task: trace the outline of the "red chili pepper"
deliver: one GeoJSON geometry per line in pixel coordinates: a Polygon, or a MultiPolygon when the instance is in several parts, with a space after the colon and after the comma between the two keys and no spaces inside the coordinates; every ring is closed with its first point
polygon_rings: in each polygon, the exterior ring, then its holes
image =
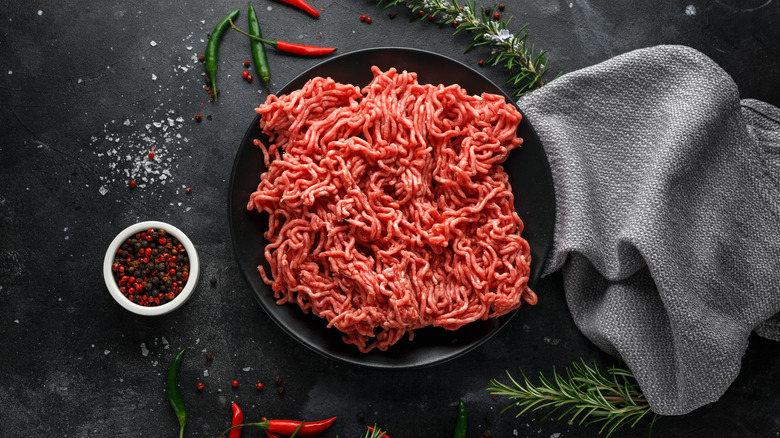
{"type": "Polygon", "coordinates": [[[334,52],[337,48],[325,47],[321,47],[305,45],[295,44],[283,41],[278,41],[272,42],[272,45],[279,50],[284,52],[308,56],[322,56],[334,52]]]}
{"type": "Polygon", "coordinates": [[[276,434],[268,431],[266,429],[265,433],[268,438],[280,438],[279,435],[276,434]]]}
{"type": "Polygon", "coordinates": [[[267,420],[260,425],[269,432],[285,435],[292,435],[298,427],[301,426],[298,432],[298,436],[311,436],[321,434],[326,430],[336,421],[337,417],[333,417],[328,419],[314,422],[305,422],[289,420],[267,420]]]}
{"type": "MultiPolygon", "coordinates": [[[[232,403],[232,410],[233,414],[231,426],[237,426],[242,424],[244,418],[243,413],[239,407],[236,403],[232,403]]],[[[228,438],[240,438],[242,427],[238,427],[231,430],[228,438]]]]}
{"type": "Polygon", "coordinates": [[[278,41],[268,40],[255,35],[252,35],[238,28],[231,20],[230,24],[233,29],[249,37],[274,47],[279,50],[284,52],[307,56],[319,56],[329,54],[335,51],[337,48],[304,45],[291,43],[283,41],[278,41]]]}
{"type": "Polygon", "coordinates": [[[296,7],[308,13],[316,18],[321,15],[311,6],[303,0],[279,0],[296,7]]]}

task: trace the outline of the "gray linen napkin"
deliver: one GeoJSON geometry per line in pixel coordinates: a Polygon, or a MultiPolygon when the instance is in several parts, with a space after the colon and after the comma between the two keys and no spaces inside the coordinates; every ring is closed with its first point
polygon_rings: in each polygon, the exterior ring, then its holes
{"type": "Polygon", "coordinates": [[[568,306],[577,326],[597,346],[623,360],[634,373],[655,413],[680,415],[718,399],[735,379],[751,332],[780,341],[780,307],[780,109],[755,100],[740,101],[736,86],[727,74],[703,54],[682,46],[660,46],[634,51],[559,78],[519,100],[519,106],[539,136],[549,160],[554,178],[557,212],[553,252],[544,274],[561,269],[568,306]]]}

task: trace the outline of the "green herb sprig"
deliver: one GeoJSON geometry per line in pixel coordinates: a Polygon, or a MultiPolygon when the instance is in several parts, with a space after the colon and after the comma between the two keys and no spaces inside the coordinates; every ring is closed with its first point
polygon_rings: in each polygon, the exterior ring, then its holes
{"type": "Polygon", "coordinates": [[[569,415],[568,423],[573,425],[578,418],[578,425],[604,422],[598,434],[606,432],[608,436],[622,426],[628,425],[632,427],[649,414],[653,415],[650,426],[660,417],[653,412],[629,369],[616,366],[609,367],[605,373],[595,365],[589,366],[582,361],[573,363],[562,376],[553,369],[553,379],[549,380],[540,373],[540,385],[536,386],[520,371],[523,378],[522,383],[517,381],[507,372],[510,383],[504,384],[495,379],[491,380],[487,390],[494,395],[507,397],[514,401],[503,409],[502,413],[516,406],[521,409],[517,417],[530,410],[549,409],[542,419],[558,413],[558,421],[569,415]]]}
{"type": "Polygon", "coordinates": [[[466,51],[479,46],[492,46],[491,56],[487,60],[488,65],[503,65],[507,72],[506,84],[515,89],[514,96],[520,96],[546,84],[544,77],[549,69],[548,58],[543,50],[536,50],[532,44],[529,48],[527,41],[528,35],[525,31],[528,23],[513,34],[509,30],[510,17],[506,20],[501,13],[498,19],[494,19],[498,7],[482,8],[478,7],[475,0],[468,1],[461,7],[456,0],[394,0],[378,0],[378,4],[387,3],[387,7],[405,4],[415,13],[424,12],[420,19],[426,19],[430,15],[437,17],[437,24],[452,24],[456,26],[455,34],[466,31],[473,33],[473,40],[466,51]]]}

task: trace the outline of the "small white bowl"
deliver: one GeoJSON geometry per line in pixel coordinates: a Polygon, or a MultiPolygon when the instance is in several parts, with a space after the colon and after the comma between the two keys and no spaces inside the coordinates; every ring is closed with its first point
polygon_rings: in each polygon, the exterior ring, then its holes
{"type": "Polygon", "coordinates": [[[165,314],[173,311],[181,306],[191,297],[199,279],[199,260],[195,247],[188,237],[179,229],[169,224],[158,221],[145,221],[129,226],[117,235],[109,246],[104,259],[103,268],[104,279],[107,287],[113,298],[124,308],[139,315],[152,316],[165,314]],[[141,306],[131,301],[120,292],[118,284],[113,275],[112,268],[116,252],[127,238],[137,233],[145,231],[151,228],[163,229],[182,243],[189,259],[189,277],[183,290],[170,302],[156,306],[150,307],[141,306]]]}

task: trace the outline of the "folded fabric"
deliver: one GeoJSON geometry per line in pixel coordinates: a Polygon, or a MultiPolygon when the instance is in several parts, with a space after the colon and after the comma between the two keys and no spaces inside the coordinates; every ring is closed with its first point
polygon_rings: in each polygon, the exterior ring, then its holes
{"type": "Polygon", "coordinates": [[[655,412],[667,415],[681,415],[719,398],[737,376],[751,331],[780,341],[780,301],[780,210],[780,109],[756,100],[741,100],[733,80],[710,59],[690,47],[660,46],[638,50],[563,76],[520,99],[519,106],[536,131],[547,154],[553,174],[557,209],[553,249],[544,274],[561,269],[568,306],[577,326],[597,346],[624,361],[632,371],[655,412]]]}

